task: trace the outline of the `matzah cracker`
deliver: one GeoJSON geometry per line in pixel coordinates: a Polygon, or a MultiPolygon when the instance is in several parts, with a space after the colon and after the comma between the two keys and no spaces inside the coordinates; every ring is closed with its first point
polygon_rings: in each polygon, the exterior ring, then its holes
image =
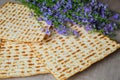
{"type": "Polygon", "coordinates": [[[39,24],[37,20],[33,17],[32,18],[31,13],[29,9],[30,8],[28,8],[23,5],[22,5],[15,3],[7,2],[9,3],[7,3],[0,8],[0,38],[2,39],[13,40],[21,42],[39,42],[44,38],[45,34],[45,33],[40,30],[43,26],[44,27],[48,25],[46,23],[42,21],[40,23],[42,24],[39,24]]]}
{"type": "Polygon", "coordinates": [[[31,50],[31,49],[27,43],[14,42],[8,41],[2,41],[1,45],[0,46],[0,78],[18,77],[22,77],[34,75],[41,74],[49,73],[49,72],[46,68],[42,61],[41,62],[40,54],[35,54],[33,50],[31,50]]]}
{"type": "Polygon", "coordinates": [[[73,75],[81,71],[82,71],[94,63],[102,59],[108,55],[112,53],[119,48],[120,48],[120,45],[106,37],[98,33],[94,33],[90,34],[87,32],[86,31],[83,27],[79,28],[77,27],[79,26],[73,26],[73,29],[77,30],[79,32],[80,36],[81,37],[76,38],[73,36],[65,36],[57,34],[57,33],[52,36],[44,42],[42,43],[31,43],[31,46],[33,50],[40,54],[41,54],[42,58],[50,72],[55,76],[57,80],[65,80],[72,76],[73,75]]]}

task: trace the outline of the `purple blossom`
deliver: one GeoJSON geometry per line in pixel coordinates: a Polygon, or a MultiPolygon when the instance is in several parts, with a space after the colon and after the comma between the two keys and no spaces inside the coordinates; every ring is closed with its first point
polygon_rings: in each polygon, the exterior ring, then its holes
{"type": "Polygon", "coordinates": [[[87,13],[91,11],[91,7],[86,7],[84,8],[85,12],[86,13],[87,13]]]}
{"type": "Polygon", "coordinates": [[[68,0],[68,1],[65,7],[69,9],[73,8],[72,7],[72,3],[71,0],[68,0]]]}
{"type": "Polygon", "coordinates": [[[83,19],[82,20],[83,23],[87,23],[89,21],[85,18],[83,19]]]}
{"type": "Polygon", "coordinates": [[[53,23],[49,20],[46,21],[47,25],[51,26],[52,24],[53,23]]]}
{"type": "Polygon", "coordinates": [[[26,2],[31,2],[28,0],[26,0],[26,2]]]}
{"type": "Polygon", "coordinates": [[[105,10],[103,9],[101,9],[101,14],[103,18],[107,17],[105,15],[105,10]]]}
{"type": "Polygon", "coordinates": [[[42,5],[46,5],[46,4],[45,0],[42,4],[42,5]]]}
{"type": "Polygon", "coordinates": [[[111,24],[107,24],[104,28],[104,30],[105,34],[109,34],[110,32],[114,30],[113,25],[111,24]]]}
{"type": "Polygon", "coordinates": [[[56,29],[58,30],[56,31],[60,34],[64,35],[68,35],[66,34],[67,32],[67,31],[63,29],[63,30],[56,29]]]}
{"type": "Polygon", "coordinates": [[[73,25],[76,25],[76,22],[72,22],[73,25]]]}
{"type": "Polygon", "coordinates": [[[65,26],[61,25],[60,24],[58,28],[56,28],[56,31],[60,34],[67,36],[69,33],[69,29],[65,26]]]}
{"type": "Polygon", "coordinates": [[[79,36],[79,33],[75,30],[73,30],[73,34],[77,36],[79,36]]]}
{"type": "Polygon", "coordinates": [[[109,31],[113,31],[114,29],[112,24],[109,24],[108,27],[109,31]]]}
{"type": "Polygon", "coordinates": [[[88,31],[93,30],[93,27],[92,29],[91,24],[90,26],[89,24],[85,26],[85,29],[88,31]]]}
{"type": "Polygon", "coordinates": [[[107,28],[108,27],[104,27],[104,32],[105,36],[107,34],[109,34],[109,32],[107,28]]]}
{"type": "Polygon", "coordinates": [[[55,11],[56,10],[61,6],[59,2],[59,0],[56,5],[54,7],[55,11]]]}
{"type": "Polygon", "coordinates": [[[71,4],[73,2],[70,0],[68,0],[68,3],[71,4]]]}
{"type": "Polygon", "coordinates": [[[96,1],[97,0],[92,0],[92,3],[95,3],[96,1]]]}
{"type": "Polygon", "coordinates": [[[90,18],[89,21],[90,22],[94,22],[94,18],[90,18]]]}
{"type": "Polygon", "coordinates": [[[48,29],[46,29],[45,33],[48,35],[52,34],[50,33],[52,32],[48,29]]]}
{"type": "Polygon", "coordinates": [[[32,0],[34,1],[31,3],[35,5],[36,4],[36,0],[32,0]]]}
{"type": "Polygon", "coordinates": [[[39,2],[37,5],[40,9],[41,5],[39,2]]]}
{"type": "Polygon", "coordinates": [[[65,8],[63,11],[64,13],[68,11],[66,10],[65,8]]]}
{"type": "Polygon", "coordinates": [[[112,17],[116,20],[118,20],[120,15],[118,14],[116,14],[112,17]]]}
{"type": "Polygon", "coordinates": [[[66,29],[66,26],[60,25],[59,24],[60,31],[62,29],[66,29]]]}
{"type": "Polygon", "coordinates": [[[41,21],[44,20],[40,17],[39,16],[37,20],[39,21],[41,21]]]}

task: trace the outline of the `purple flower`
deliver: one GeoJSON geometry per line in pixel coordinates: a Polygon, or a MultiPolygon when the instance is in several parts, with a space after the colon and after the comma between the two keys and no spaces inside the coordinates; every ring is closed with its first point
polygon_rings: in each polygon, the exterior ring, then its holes
{"type": "Polygon", "coordinates": [[[105,11],[106,10],[102,9],[100,11],[102,17],[105,18],[106,16],[105,15],[105,11]]]}
{"type": "Polygon", "coordinates": [[[110,25],[109,23],[108,27],[109,31],[113,31],[114,29],[111,23],[110,25]]]}
{"type": "Polygon", "coordinates": [[[94,22],[94,18],[90,18],[89,21],[90,22],[94,22]]]}
{"type": "Polygon", "coordinates": [[[59,2],[59,0],[54,7],[55,11],[56,10],[61,6],[59,2]]]}
{"type": "Polygon", "coordinates": [[[114,30],[113,25],[112,24],[108,24],[103,28],[105,33],[105,34],[109,34],[110,32],[114,30]]]}
{"type": "Polygon", "coordinates": [[[96,1],[97,0],[92,0],[92,3],[95,3],[96,1]]]}
{"type": "Polygon", "coordinates": [[[39,2],[37,5],[40,9],[41,5],[39,2]]]}
{"type": "Polygon", "coordinates": [[[53,23],[49,20],[47,20],[46,22],[50,27],[52,24],[53,23]]]}
{"type": "Polygon", "coordinates": [[[84,23],[87,23],[88,22],[87,18],[85,18],[81,21],[84,23]]]}
{"type": "Polygon", "coordinates": [[[87,31],[93,30],[91,26],[92,25],[86,25],[85,28],[87,31]]]}
{"type": "Polygon", "coordinates": [[[37,20],[39,21],[41,21],[44,20],[40,17],[39,16],[37,20]]]}
{"type": "Polygon", "coordinates": [[[79,33],[75,30],[73,30],[73,34],[77,36],[79,36],[79,33]]]}
{"type": "Polygon", "coordinates": [[[116,14],[112,17],[116,20],[120,19],[119,18],[119,14],[116,14]]]}
{"type": "Polygon", "coordinates": [[[36,0],[35,0],[31,3],[35,5],[36,4],[36,0]]]}
{"type": "Polygon", "coordinates": [[[101,4],[104,6],[102,6],[104,10],[107,10],[108,6],[109,5],[101,4]]]}
{"type": "Polygon", "coordinates": [[[104,27],[104,34],[109,34],[108,28],[106,27],[104,27]]]}
{"type": "Polygon", "coordinates": [[[103,29],[104,29],[104,34],[109,34],[109,29],[107,24],[103,29]]]}
{"type": "Polygon", "coordinates": [[[59,29],[66,29],[66,26],[60,25],[59,24],[59,29]]]}
{"type": "Polygon", "coordinates": [[[47,29],[46,29],[45,33],[48,35],[52,34],[51,33],[51,31],[47,29]]]}
{"type": "Polygon", "coordinates": [[[68,3],[71,4],[73,2],[70,0],[68,0],[68,3]]]}
{"type": "Polygon", "coordinates": [[[71,23],[74,25],[76,25],[76,22],[71,23]]]}
{"type": "Polygon", "coordinates": [[[46,5],[46,4],[45,0],[42,4],[42,5],[46,5]]]}
{"type": "Polygon", "coordinates": [[[58,33],[64,35],[66,34],[66,30],[57,30],[58,33]]]}
{"type": "Polygon", "coordinates": [[[66,10],[65,8],[63,11],[64,13],[68,11],[66,10]]]}
{"type": "Polygon", "coordinates": [[[91,8],[89,7],[85,7],[84,11],[85,9],[85,13],[87,13],[91,11],[91,8]]]}
{"type": "Polygon", "coordinates": [[[69,30],[66,26],[60,25],[59,25],[57,29],[56,27],[56,31],[60,34],[67,36],[69,34],[69,30]]]}
{"type": "Polygon", "coordinates": [[[26,0],[26,2],[31,2],[28,0],[26,0]]]}
{"type": "Polygon", "coordinates": [[[68,0],[68,1],[65,7],[69,9],[73,8],[72,7],[72,3],[71,0],[68,0]]]}

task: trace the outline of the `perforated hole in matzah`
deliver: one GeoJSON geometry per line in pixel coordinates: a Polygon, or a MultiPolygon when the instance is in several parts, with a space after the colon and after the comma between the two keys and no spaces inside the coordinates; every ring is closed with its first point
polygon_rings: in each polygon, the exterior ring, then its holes
{"type": "Polygon", "coordinates": [[[37,54],[32,50],[31,49],[27,43],[20,43],[8,41],[5,41],[1,43],[0,48],[0,78],[18,77],[22,77],[34,75],[38,74],[42,74],[49,73],[49,72],[46,68],[42,61],[41,62],[40,54],[37,54]]]}
{"type": "Polygon", "coordinates": [[[47,67],[50,71],[56,78],[58,80],[65,80],[73,75],[78,72],[82,71],[94,63],[102,59],[116,50],[120,47],[120,45],[106,37],[98,33],[89,34],[85,31],[83,27],[79,28],[77,27],[79,26],[73,26],[73,29],[75,29],[80,33],[80,37],[78,38],[73,37],[75,36],[64,36],[57,34],[57,33],[53,35],[50,39],[46,40],[46,42],[42,43],[32,43],[31,45],[32,49],[42,55],[42,58],[45,63],[47,67]]]}
{"type": "Polygon", "coordinates": [[[9,2],[7,3],[0,8],[0,37],[1,39],[14,40],[24,42],[39,42],[44,38],[45,34],[45,33],[40,30],[42,26],[43,27],[47,26],[47,24],[46,23],[42,21],[40,22],[41,24],[41,26],[38,22],[34,17],[31,17],[31,13],[29,9],[30,8],[28,8],[23,5],[18,4],[9,2]]]}

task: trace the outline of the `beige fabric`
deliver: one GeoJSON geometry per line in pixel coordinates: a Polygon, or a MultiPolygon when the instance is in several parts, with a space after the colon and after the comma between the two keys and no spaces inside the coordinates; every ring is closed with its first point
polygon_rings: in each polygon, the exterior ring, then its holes
{"type": "Polygon", "coordinates": [[[46,23],[41,21],[39,24],[38,21],[33,17],[31,17],[31,13],[29,9],[30,8],[28,8],[23,5],[22,5],[15,3],[7,2],[9,3],[7,3],[0,8],[0,38],[3,39],[12,40],[22,42],[39,42],[44,38],[45,34],[45,33],[40,30],[43,26],[44,27],[48,25],[46,23]]]}
{"type": "Polygon", "coordinates": [[[52,36],[42,43],[31,43],[30,45],[34,51],[35,51],[40,54],[41,54],[42,58],[50,72],[55,76],[57,80],[65,80],[75,74],[81,71],[82,71],[87,68],[94,63],[102,59],[108,55],[112,53],[119,48],[120,48],[120,45],[115,42],[116,41],[111,40],[108,38],[98,33],[94,33],[90,34],[89,33],[85,31],[83,27],[79,28],[77,27],[79,26],[73,26],[72,28],[78,31],[80,35],[80,37],[78,38],[73,37],[75,36],[66,36],[60,35],[56,33],[52,36]]]}
{"type": "Polygon", "coordinates": [[[42,61],[41,62],[40,54],[36,54],[33,50],[31,50],[30,46],[26,43],[15,42],[9,41],[2,41],[2,43],[0,45],[0,78],[18,77],[22,77],[34,75],[38,74],[42,74],[49,73],[49,72],[46,68],[42,61]]]}

